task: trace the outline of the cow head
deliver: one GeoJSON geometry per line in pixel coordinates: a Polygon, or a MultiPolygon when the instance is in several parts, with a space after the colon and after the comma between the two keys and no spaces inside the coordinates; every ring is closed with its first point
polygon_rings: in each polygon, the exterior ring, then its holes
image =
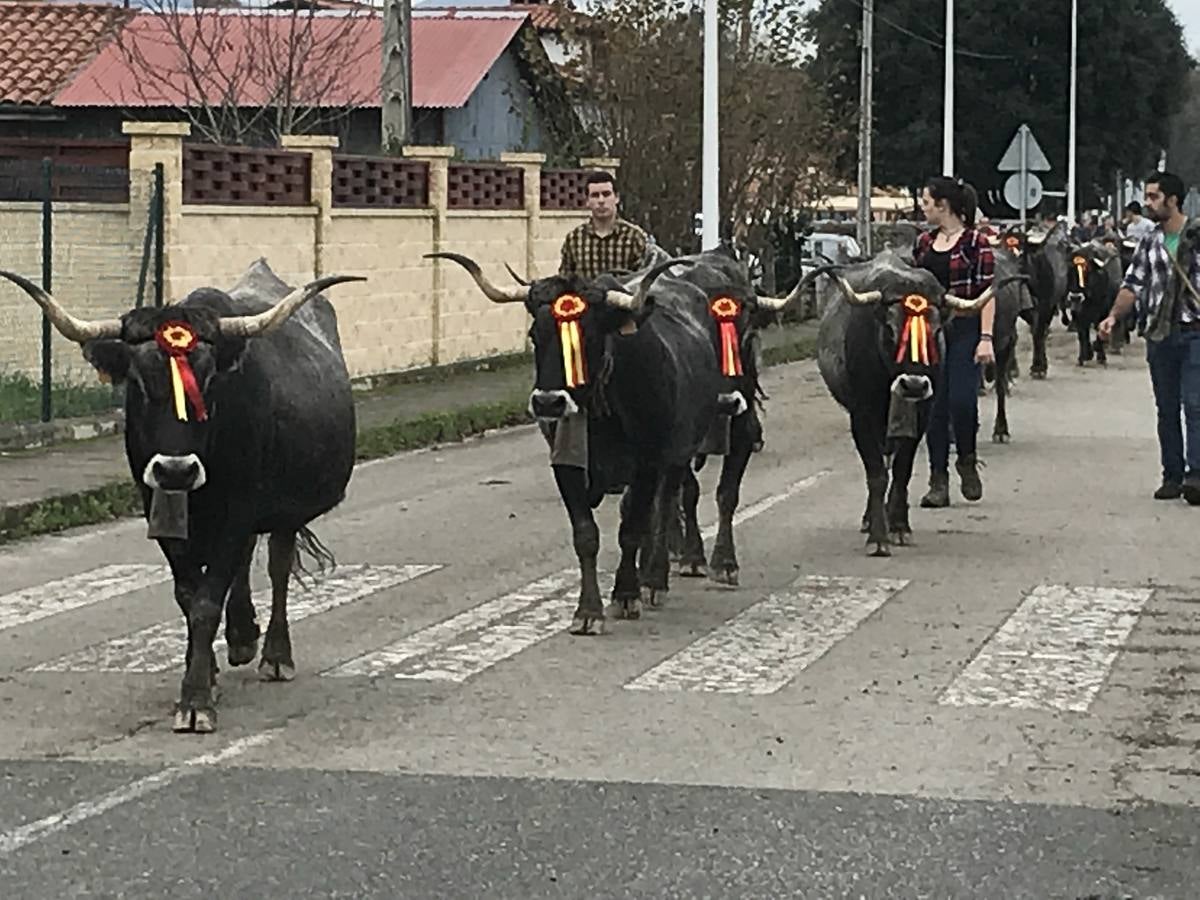
{"type": "Polygon", "coordinates": [[[610,340],[635,331],[637,319],[643,312],[653,280],[672,266],[686,264],[686,260],[671,259],[652,268],[632,292],[615,279],[607,277],[591,281],[577,277],[553,276],[514,286],[499,287],[489,280],[475,261],[458,253],[436,252],[425,257],[448,259],[465,268],[486,297],[496,303],[523,303],[533,322],[529,333],[534,351],[536,375],[529,408],[532,415],[540,421],[555,421],[586,407],[606,378],[610,355],[610,340]]]}
{"type": "Polygon", "coordinates": [[[1084,245],[1070,244],[1066,248],[1068,267],[1066,310],[1073,317],[1078,314],[1096,279],[1101,275],[1107,261],[1094,245],[1084,245]]]}
{"type": "Polygon", "coordinates": [[[143,449],[135,464],[143,467],[140,478],[151,490],[186,491],[201,489],[207,480],[205,463],[215,418],[220,414],[211,397],[211,386],[224,375],[237,369],[249,338],[269,333],[319,292],[338,283],[365,279],[346,276],[328,276],[293,291],[270,309],[255,315],[223,317],[208,309],[179,305],[131,310],[119,319],[88,321],[74,317],[52,295],[20,276],[0,270],[0,275],[21,287],[40,305],[53,325],[65,337],[80,344],[85,358],[96,368],[103,380],[127,384],[127,429],[131,444],[143,449]]]}

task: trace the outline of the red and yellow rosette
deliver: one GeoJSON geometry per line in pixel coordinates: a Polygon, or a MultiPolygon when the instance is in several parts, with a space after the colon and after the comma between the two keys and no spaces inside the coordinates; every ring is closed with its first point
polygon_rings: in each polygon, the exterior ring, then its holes
{"type": "Polygon", "coordinates": [[[1005,245],[1009,251],[1015,254],[1019,254],[1020,240],[1015,236],[1009,235],[1005,240],[1005,245]]]}
{"type": "Polygon", "coordinates": [[[744,372],[740,355],[740,344],[736,328],[736,321],[740,313],[741,305],[737,300],[727,297],[717,297],[710,302],[710,312],[719,325],[720,349],[720,362],[722,374],[729,377],[741,376],[744,372]]]}
{"type": "Polygon", "coordinates": [[[937,350],[928,320],[932,308],[930,303],[922,295],[907,295],[902,302],[902,307],[905,313],[905,320],[896,357],[896,363],[904,363],[906,355],[913,364],[931,365],[937,362],[937,350]]]}
{"type": "Polygon", "coordinates": [[[188,422],[187,402],[191,402],[197,421],[206,421],[207,413],[202,394],[192,369],[188,361],[188,356],[198,343],[198,337],[190,325],[179,321],[167,321],[162,324],[154,334],[157,345],[168,354],[171,373],[172,392],[175,414],[180,421],[188,422]]]}
{"type": "Polygon", "coordinates": [[[551,306],[551,312],[558,325],[563,358],[565,379],[567,388],[576,388],[587,383],[586,360],[581,329],[579,321],[589,306],[581,296],[573,294],[564,294],[556,299],[551,306]]]}
{"type": "Polygon", "coordinates": [[[1086,258],[1081,255],[1075,255],[1071,261],[1076,270],[1078,275],[1078,284],[1080,288],[1086,287],[1086,280],[1087,262],[1086,258]]]}

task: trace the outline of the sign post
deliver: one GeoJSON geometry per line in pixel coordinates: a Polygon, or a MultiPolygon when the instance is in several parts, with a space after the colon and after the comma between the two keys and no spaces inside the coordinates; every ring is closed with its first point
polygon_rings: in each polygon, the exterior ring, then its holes
{"type": "Polygon", "coordinates": [[[1016,172],[1005,185],[1005,200],[1019,210],[1023,230],[1026,226],[1029,209],[1037,205],[1043,195],[1041,181],[1032,173],[1050,171],[1051,166],[1027,124],[1021,123],[997,167],[999,172],[1016,172]]]}

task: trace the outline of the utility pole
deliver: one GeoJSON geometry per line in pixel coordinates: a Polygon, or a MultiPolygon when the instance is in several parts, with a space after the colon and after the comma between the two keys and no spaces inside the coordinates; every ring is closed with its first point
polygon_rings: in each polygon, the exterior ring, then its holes
{"type": "Polygon", "coordinates": [[[719,122],[718,91],[719,63],[718,45],[719,33],[718,0],[706,0],[704,14],[703,134],[702,151],[702,251],[717,248],[720,243],[719,172],[719,122]]]}
{"type": "Polygon", "coordinates": [[[857,229],[857,240],[864,254],[871,255],[873,251],[872,244],[872,115],[873,87],[872,83],[873,65],[872,59],[873,35],[874,0],[864,0],[863,5],[860,93],[857,229]]]}
{"type": "Polygon", "coordinates": [[[401,147],[411,142],[412,124],[412,51],[411,0],[384,0],[383,19],[381,96],[381,123],[382,149],[386,152],[399,153],[401,147]]]}
{"type": "Polygon", "coordinates": [[[944,58],[944,122],[942,175],[953,176],[954,172],[954,61],[953,57],[954,35],[954,0],[946,0],[946,20],[944,58]]]}
{"type": "Polygon", "coordinates": [[[1076,219],[1076,119],[1077,97],[1077,28],[1078,6],[1077,0],[1072,0],[1071,11],[1069,112],[1069,129],[1066,196],[1066,214],[1069,226],[1073,226],[1076,219]]]}

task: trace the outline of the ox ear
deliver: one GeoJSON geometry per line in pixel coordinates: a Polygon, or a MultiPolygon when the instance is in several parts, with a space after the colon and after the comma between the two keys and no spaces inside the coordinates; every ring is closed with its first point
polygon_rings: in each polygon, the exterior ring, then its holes
{"type": "Polygon", "coordinates": [[[126,379],[131,360],[130,347],[120,338],[105,338],[87,341],[82,347],[83,356],[98,372],[102,381],[109,381],[119,385],[126,379]]]}
{"type": "Polygon", "coordinates": [[[226,372],[237,368],[247,348],[247,339],[240,337],[221,335],[216,342],[216,366],[218,372],[226,372]]]}

